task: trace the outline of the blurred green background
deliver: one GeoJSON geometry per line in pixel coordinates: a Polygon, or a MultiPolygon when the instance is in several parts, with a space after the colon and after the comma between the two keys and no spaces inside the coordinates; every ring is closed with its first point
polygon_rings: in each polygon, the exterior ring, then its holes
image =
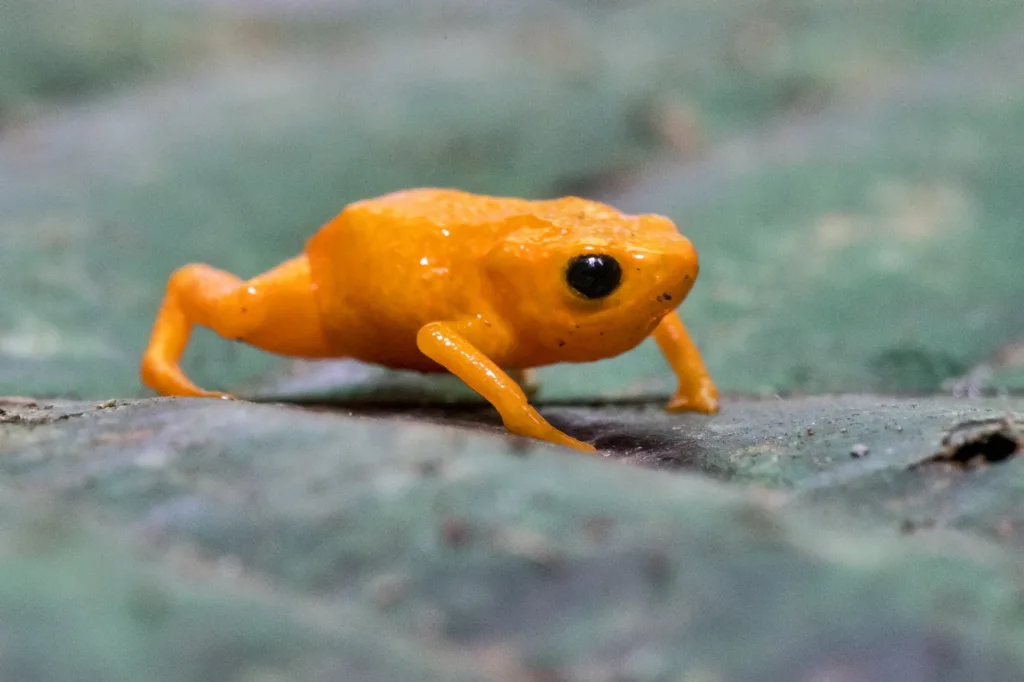
{"type": "MultiPolygon", "coordinates": [[[[757,394],[851,390],[932,391],[984,364],[988,386],[1021,386],[1017,345],[1024,336],[1022,195],[1024,148],[1024,8],[1016,1],[852,0],[572,2],[449,1],[426,4],[391,2],[172,2],[9,0],[0,27],[0,184],[3,296],[0,300],[0,391],[38,395],[127,396],[141,392],[135,370],[168,274],[182,263],[201,260],[249,277],[300,250],[306,238],[350,201],[414,185],[454,186],[490,193],[542,197],[574,193],[614,202],[625,210],[665,212],[695,241],[702,258],[702,278],[682,310],[724,390],[757,394]]],[[[560,367],[547,370],[543,397],[564,399],[668,392],[661,362],[651,345],[593,368],[560,367]]],[[[185,365],[200,385],[230,388],[288,368],[283,362],[200,333],[185,365]]]]}
{"type": "Polygon", "coordinates": [[[1024,440],[1024,4],[1016,0],[445,0],[6,0],[0,4],[0,397],[0,503],[0,680],[290,680],[567,682],[1017,680],[1024,678],[1024,459],[1008,457],[1024,440]],[[605,461],[504,437],[490,409],[368,408],[359,402],[474,400],[461,384],[342,363],[295,363],[197,332],[183,365],[197,383],[262,397],[342,403],[329,409],[147,398],[136,371],[168,274],[183,263],[199,260],[249,277],[297,253],[310,234],[352,200],[420,184],[533,197],[577,194],[672,217],[701,253],[702,275],[681,311],[727,399],[718,418],[660,412],[674,384],[652,344],[601,363],[545,368],[538,403],[554,424],[599,445],[605,461]],[[968,470],[947,462],[974,456],[985,466],[968,470]]]}

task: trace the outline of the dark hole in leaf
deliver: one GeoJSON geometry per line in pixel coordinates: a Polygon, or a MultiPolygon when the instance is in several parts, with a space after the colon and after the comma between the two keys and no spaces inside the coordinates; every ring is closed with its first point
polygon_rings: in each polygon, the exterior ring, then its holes
{"type": "Polygon", "coordinates": [[[941,451],[918,464],[945,463],[967,468],[972,468],[1005,461],[1019,453],[1024,445],[1024,437],[1012,419],[1008,417],[1001,419],[993,419],[967,422],[954,428],[943,437],[941,451]]]}
{"type": "Polygon", "coordinates": [[[953,460],[969,464],[979,457],[990,463],[1001,462],[1016,453],[1019,447],[1016,441],[1001,433],[995,433],[976,441],[965,443],[955,451],[953,460]]]}

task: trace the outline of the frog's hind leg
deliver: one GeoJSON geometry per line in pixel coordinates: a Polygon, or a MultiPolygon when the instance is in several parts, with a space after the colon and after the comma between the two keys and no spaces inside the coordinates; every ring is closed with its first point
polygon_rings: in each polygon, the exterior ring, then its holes
{"type": "Polygon", "coordinates": [[[299,257],[246,282],[232,274],[204,264],[190,264],[176,271],[171,277],[141,364],[141,378],[143,383],[163,395],[202,397],[230,397],[223,393],[204,390],[192,383],[178,366],[194,326],[208,327],[224,338],[243,342],[275,353],[308,357],[322,357],[327,355],[306,257],[299,257]]]}

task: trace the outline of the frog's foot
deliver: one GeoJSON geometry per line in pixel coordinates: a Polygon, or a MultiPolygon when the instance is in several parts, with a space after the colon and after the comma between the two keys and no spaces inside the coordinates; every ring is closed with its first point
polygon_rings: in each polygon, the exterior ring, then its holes
{"type": "Polygon", "coordinates": [[[502,415],[504,425],[509,432],[528,437],[534,438],[577,450],[592,453],[597,452],[596,448],[592,445],[574,438],[558,430],[541,417],[532,407],[527,406],[527,410],[511,414],[507,417],[502,415]]]}
{"type": "Polygon", "coordinates": [[[706,414],[716,414],[719,409],[718,392],[704,365],[702,358],[677,313],[673,310],[663,318],[654,332],[655,340],[667,360],[678,380],[678,388],[666,406],[666,410],[672,412],[694,411],[706,414]]]}
{"type": "Polygon", "coordinates": [[[144,384],[162,395],[182,397],[209,398],[229,400],[236,400],[235,396],[227,393],[205,390],[197,386],[189,380],[175,363],[168,363],[157,354],[150,355],[148,352],[144,357],[141,369],[141,377],[144,384]]]}
{"type": "Polygon", "coordinates": [[[669,412],[685,412],[690,411],[705,414],[716,414],[719,410],[719,401],[717,389],[711,379],[703,376],[694,386],[687,386],[685,390],[681,387],[670,399],[664,409],[669,412]]]}

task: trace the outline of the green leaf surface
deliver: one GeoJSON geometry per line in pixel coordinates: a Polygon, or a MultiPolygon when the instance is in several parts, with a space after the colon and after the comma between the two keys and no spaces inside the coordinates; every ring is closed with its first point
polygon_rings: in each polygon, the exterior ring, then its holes
{"type": "Polygon", "coordinates": [[[87,678],[114,682],[224,680],[296,680],[353,679],[382,682],[402,680],[473,680],[467,672],[433,661],[431,654],[403,640],[391,630],[382,631],[363,613],[357,628],[344,620],[344,609],[318,619],[315,607],[295,598],[287,600],[266,585],[240,579],[237,567],[229,562],[203,562],[185,546],[158,548],[140,533],[84,519],[82,506],[67,505],[51,496],[5,484],[0,536],[0,673],[4,680],[75,681],[87,678]]]}
{"type": "MultiPolygon", "coordinates": [[[[59,501],[64,519],[95,519],[122,539],[117,553],[74,542],[49,557],[8,547],[6,592],[39,604],[79,602],[83,610],[60,610],[39,626],[77,632],[70,617],[94,612],[90,658],[98,675],[131,662],[135,674],[176,650],[183,668],[165,679],[213,679],[202,661],[220,646],[234,653],[209,665],[273,667],[288,679],[317,679],[315,643],[345,634],[353,645],[378,638],[376,647],[334,650],[325,663],[361,661],[369,679],[434,679],[399,662],[429,663],[425,651],[446,652],[436,663],[474,672],[473,679],[514,680],[547,674],[559,679],[685,679],[705,675],[744,680],[806,679],[840,669],[870,679],[893,679],[910,665],[926,680],[1011,680],[1024,674],[1024,617],[1020,605],[1020,459],[911,480],[906,469],[933,454],[946,430],[966,421],[1002,416],[1024,403],[923,400],[915,403],[848,396],[835,404],[821,399],[733,403],[722,419],[676,419],[619,407],[596,414],[566,407],[549,411],[549,418],[608,447],[605,455],[629,459],[643,443],[642,462],[691,468],[673,475],[537,444],[518,445],[495,435],[396,416],[363,416],[282,406],[165,399],[115,404],[6,402],[0,432],[0,470],[22,498],[59,501]],[[166,594],[186,576],[227,571],[233,590],[204,579],[220,600],[166,594]],[[137,591],[140,556],[162,564],[168,586],[137,591]],[[289,604],[299,627],[272,620],[267,601],[289,604]],[[384,643],[404,644],[412,658],[394,658],[384,643]],[[870,443],[870,454],[851,460],[852,442],[870,443]],[[169,618],[170,624],[152,631],[151,617],[169,618]],[[734,480],[727,486],[695,472],[734,480]],[[985,526],[1000,517],[1001,533],[985,526]],[[32,572],[28,584],[12,571],[32,572]]],[[[0,661],[36,660],[39,645],[25,635],[0,656],[0,661]]],[[[56,680],[88,654],[72,651],[43,662],[56,680]]],[[[20,633],[26,621],[3,619],[20,633]]]]}

